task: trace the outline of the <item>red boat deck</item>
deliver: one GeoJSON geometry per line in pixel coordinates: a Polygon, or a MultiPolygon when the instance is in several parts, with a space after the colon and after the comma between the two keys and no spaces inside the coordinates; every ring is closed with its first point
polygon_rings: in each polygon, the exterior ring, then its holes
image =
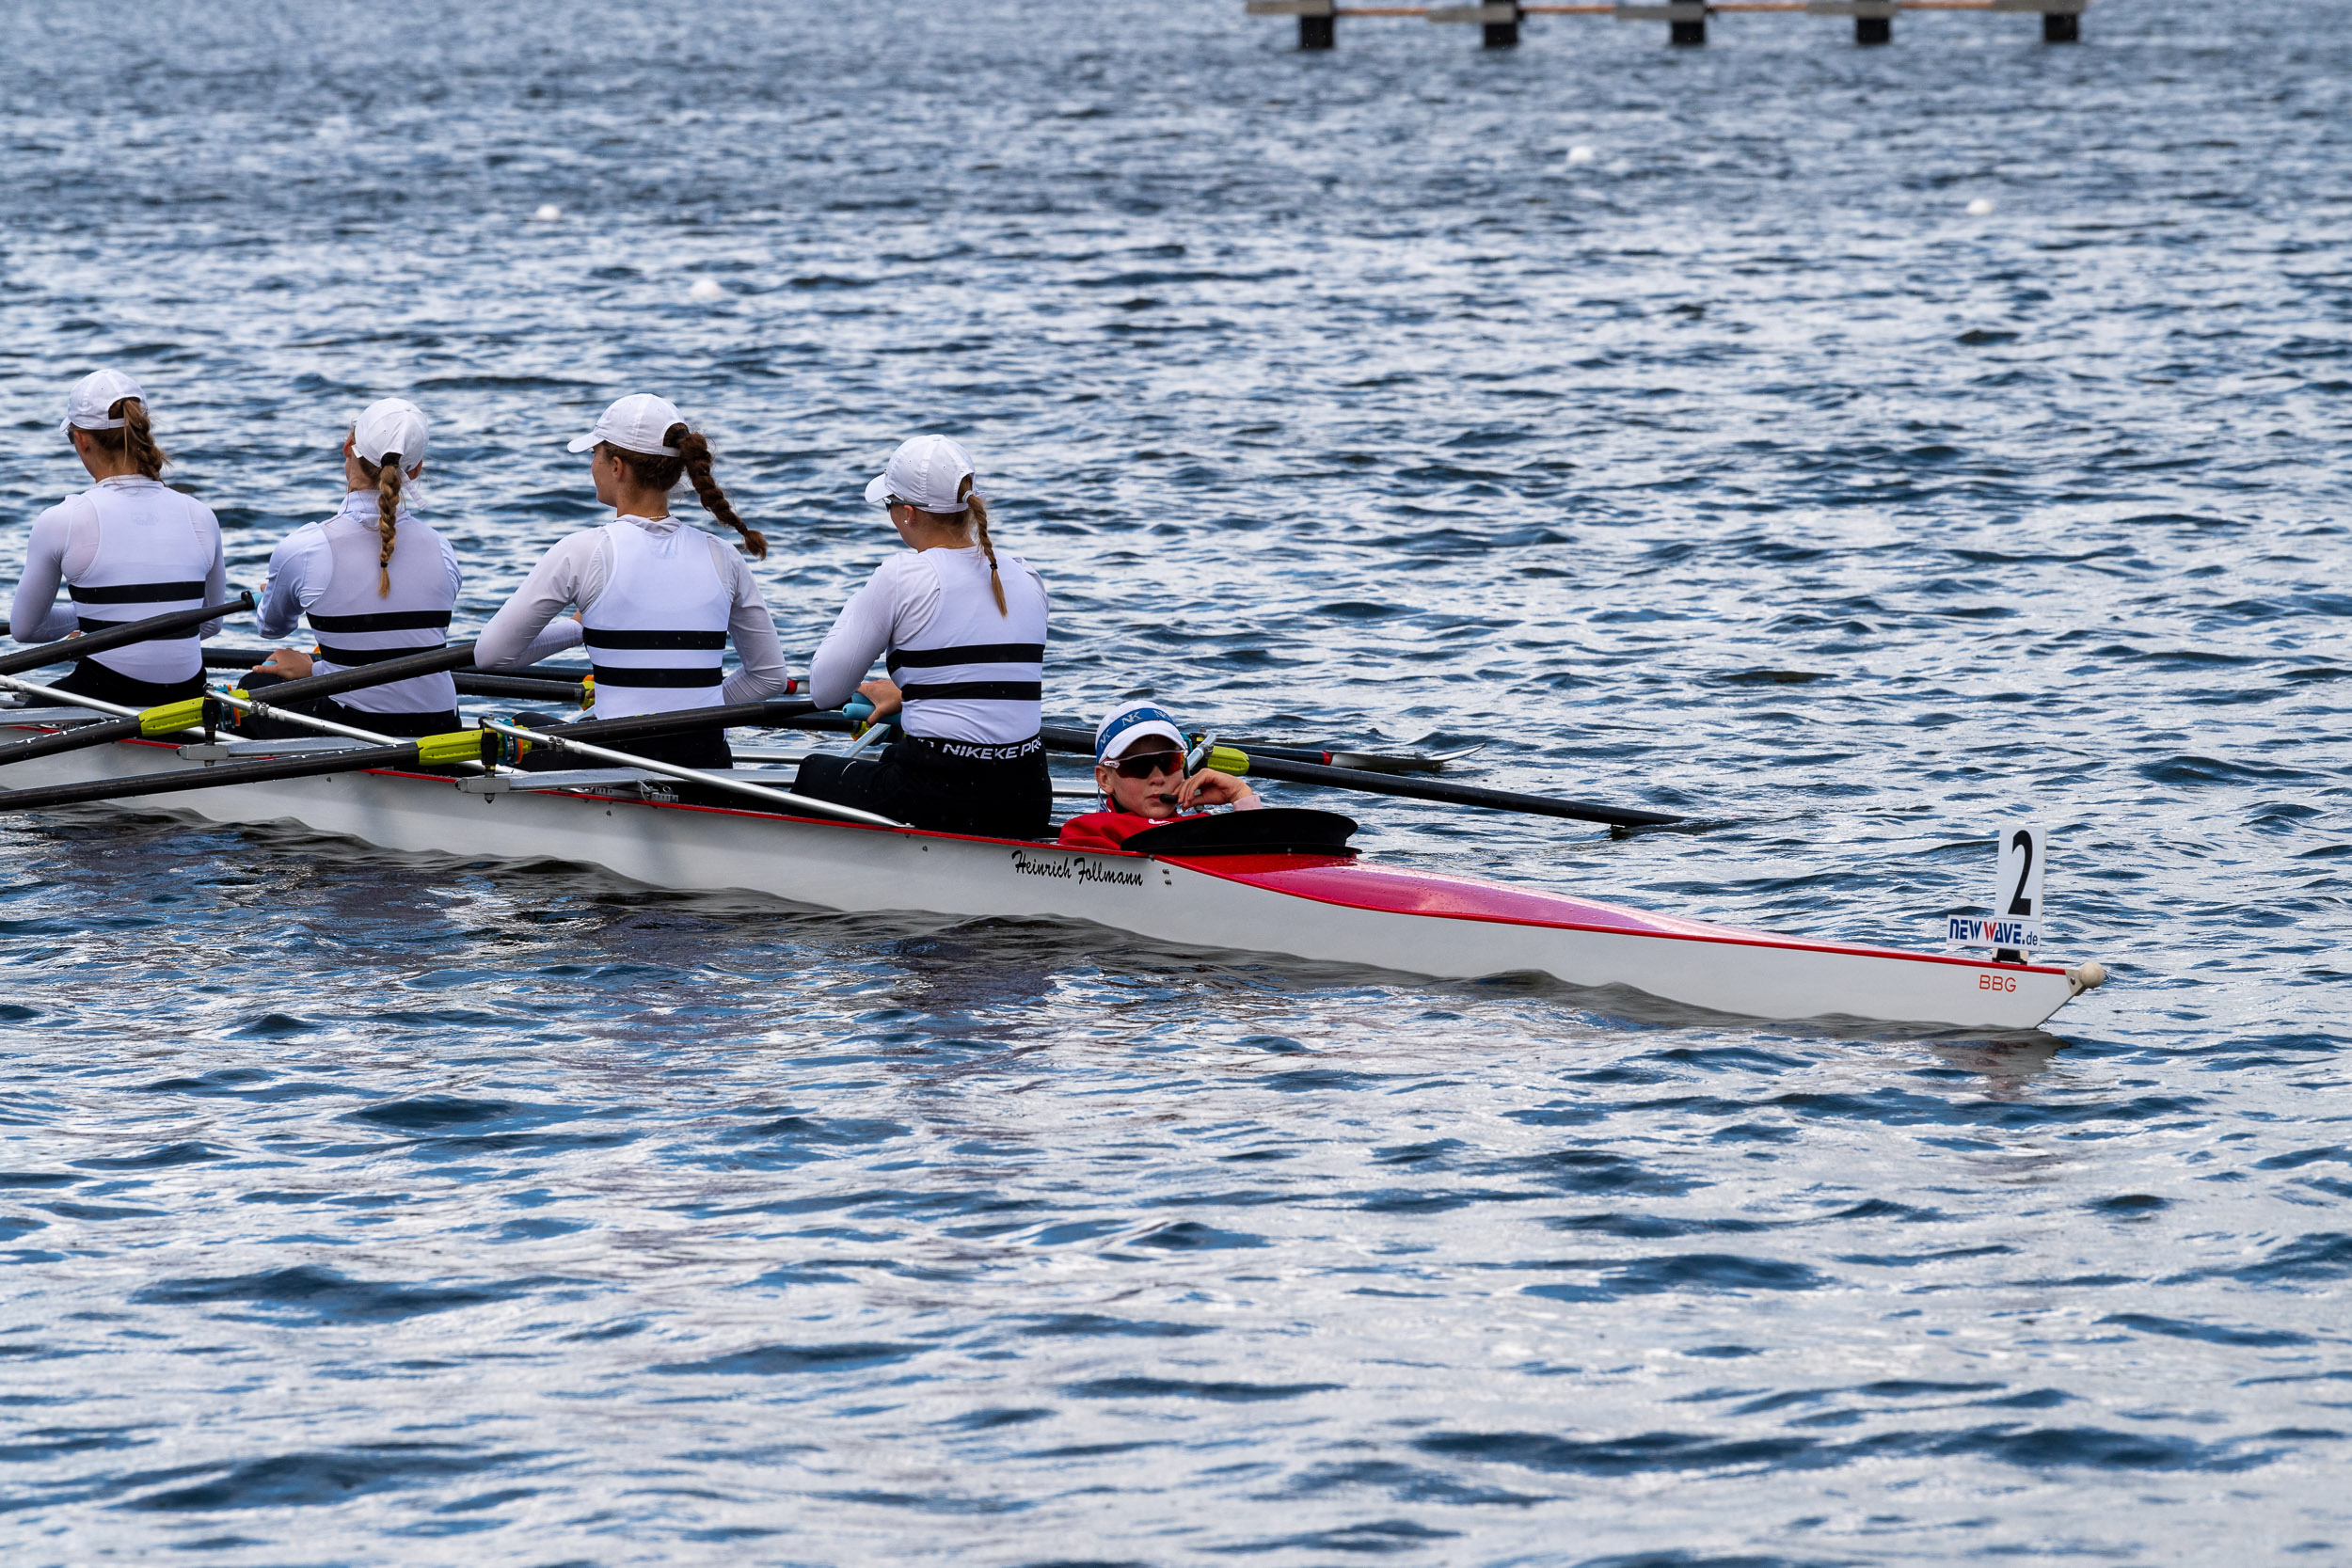
{"type": "Polygon", "coordinates": [[[2058,966],[1997,963],[1987,959],[1843,944],[1722,926],[1617,907],[1565,895],[1436,873],[1399,869],[1339,859],[1293,855],[1171,857],[1194,871],[1290,895],[1338,906],[1385,912],[1790,949],[1800,949],[1930,962],[2063,974],[2058,966]]]}

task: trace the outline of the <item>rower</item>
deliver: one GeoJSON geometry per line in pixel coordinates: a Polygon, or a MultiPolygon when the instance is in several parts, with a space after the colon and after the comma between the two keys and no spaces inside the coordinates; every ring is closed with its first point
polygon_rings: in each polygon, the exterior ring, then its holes
{"type": "Polygon", "coordinates": [[[1184,740],[1173,718],[1155,705],[1137,702],[1115,710],[1097,726],[1095,745],[1095,780],[1104,801],[1102,809],[1071,818],[1062,825],[1058,841],[1065,847],[1120,848],[1131,835],[1173,820],[1209,815],[1203,811],[1182,815],[1194,805],[1229,805],[1238,811],[1258,810],[1263,803],[1247,783],[1206,767],[1187,774],[1184,740]]]}
{"type": "MultiPolygon", "coordinates": [[[[735,548],[671,515],[667,498],[682,477],[690,480],[703,507],[740,536],[743,551],[764,560],[767,539],[743,523],[712,476],[709,442],[684,422],[674,404],[649,393],[618,399],[568,451],[593,452],[590,470],[597,500],[616,512],[612,523],[569,535],[549,550],[480,636],[474,660],[485,670],[517,668],[585,641],[592,660],[596,696],[591,717],[600,720],[755,701],[792,689],[772,621],[752,572],[735,548]],[[742,668],[725,676],[721,661],[731,638],[742,668]],[[568,607],[578,607],[573,619],[556,619],[568,607]]],[[[723,729],[713,726],[632,741],[634,753],[683,767],[723,769],[733,766],[723,729]]]]}
{"type": "MultiPolygon", "coordinates": [[[[244,683],[253,692],[277,683],[393,659],[444,645],[463,579],[453,550],[437,531],[410,515],[410,498],[423,470],[429,437],[426,419],[413,403],[392,398],[372,404],[358,416],[341,446],[347,495],[337,515],[298,529],[277,546],[256,620],[263,637],[285,638],[306,615],[318,638],[316,655],[280,646],[244,683]]],[[[343,700],[319,699],[301,706],[304,712],[384,735],[404,737],[446,734],[460,727],[453,675],[440,672],[362,689],[343,700]]],[[[264,721],[246,726],[246,733],[275,737],[310,733],[264,721]]]]}
{"type": "MultiPolygon", "coordinates": [[[[219,523],[207,505],[161,483],[160,468],[169,459],[154,441],[143,391],[128,374],[101,369],[73,386],[61,429],[95,484],[41,514],[34,524],[11,611],[10,633],[19,643],[41,643],[227,598],[225,562],[219,523]],[[71,592],[71,605],[55,603],[61,584],[71,592]]],[[[79,660],[56,688],[104,702],[139,709],[201,695],[205,689],[200,641],[220,629],[217,620],[196,628],[119,646],[79,660]]]]}
{"type": "Polygon", "coordinates": [[[810,663],[811,696],[819,709],[840,706],[856,689],[875,702],[875,722],[903,710],[903,735],[872,762],[819,753],[803,762],[794,789],[803,795],[872,810],[921,828],[987,836],[1033,839],[1049,831],[1052,793],[1040,730],[1042,660],[1048,629],[1048,599],[1040,575],[1020,557],[994,549],[971,456],[955,441],[933,434],[903,442],[865,493],[867,503],[882,506],[910,552],[889,556],[850,600],[810,663]],[[907,671],[904,688],[890,679],[862,679],[884,654],[892,675],[907,671]]]}

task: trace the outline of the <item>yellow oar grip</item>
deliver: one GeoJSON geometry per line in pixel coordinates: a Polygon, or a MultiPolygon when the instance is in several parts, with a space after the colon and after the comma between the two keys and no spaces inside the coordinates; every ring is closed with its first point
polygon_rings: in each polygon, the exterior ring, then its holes
{"type": "Polygon", "coordinates": [[[1209,768],[1233,776],[1240,776],[1248,773],[1249,758],[1246,752],[1230,747],[1215,746],[1210,749],[1204,766],[1209,768]]]}
{"type": "Polygon", "coordinates": [[[139,715],[140,735],[149,737],[171,735],[200,727],[203,721],[204,699],[199,697],[157,706],[145,710],[139,715]]]}
{"type": "Polygon", "coordinates": [[[419,760],[425,764],[443,765],[483,760],[485,731],[469,730],[422,737],[417,741],[419,760]]]}

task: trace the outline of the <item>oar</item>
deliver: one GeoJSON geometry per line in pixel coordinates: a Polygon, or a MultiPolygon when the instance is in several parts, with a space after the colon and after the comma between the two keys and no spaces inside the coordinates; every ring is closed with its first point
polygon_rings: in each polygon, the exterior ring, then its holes
{"type": "Polygon", "coordinates": [[[640,769],[686,782],[741,794],[798,814],[816,814],[880,827],[903,828],[906,824],[883,816],[729,777],[725,771],[701,770],[660,761],[581,741],[572,732],[596,727],[591,725],[566,726],[560,730],[536,730],[491,720],[483,720],[482,731],[524,742],[528,747],[542,747],[579,754],[615,766],[640,769]]]}
{"type": "MultiPolygon", "coordinates": [[[[173,735],[201,726],[207,698],[198,697],[146,709],[135,717],[110,721],[0,746],[0,765],[136,737],[152,737],[173,735]]],[[[458,667],[470,662],[474,644],[470,641],[398,658],[284,683],[268,689],[272,705],[279,706],[458,667]]],[[[24,710],[37,719],[39,710],[24,710]]],[[[0,713],[0,723],[10,716],[0,713]]]]}
{"type": "MultiPolygon", "coordinates": [[[[1278,759],[1227,746],[1216,746],[1210,752],[1205,765],[1222,772],[1431,800],[1602,823],[1617,827],[1663,827],[1684,822],[1681,816],[1472,786],[1397,778],[1375,772],[1278,759]]],[[[1094,745],[1091,731],[1049,725],[1041,731],[1045,743],[1056,750],[1091,754],[1094,745]]]]}
{"type": "Polygon", "coordinates": [[[238,764],[221,764],[138,776],[105,779],[0,792],[0,813],[5,813],[378,768],[447,766],[484,761],[485,737],[481,731],[469,730],[379,747],[323,752],[238,764]]]}
{"type": "MultiPolygon", "coordinates": [[[[557,667],[536,666],[529,668],[541,673],[488,674],[477,672],[457,673],[453,678],[459,695],[527,699],[544,702],[577,704],[581,696],[581,678],[589,673],[583,669],[573,675],[563,674],[557,667]]],[[[264,663],[275,650],[209,647],[203,651],[207,668],[245,672],[264,663]]]]}
{"type": "Polygon", "coordinates": [[[223,603],[170,612],[49,643],[0,657],[0,674],[10,674],[164,636],[252,609],[254,601],[249,591],[223,603]]]}

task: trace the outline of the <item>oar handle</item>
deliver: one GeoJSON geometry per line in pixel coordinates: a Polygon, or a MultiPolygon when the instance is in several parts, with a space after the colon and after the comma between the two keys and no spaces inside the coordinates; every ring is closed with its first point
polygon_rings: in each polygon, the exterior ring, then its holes
{"type": "Polygon", "coordinates": [[[279,705],[324,697],[416,676],[470,666],[476,643],[469,640],[392,659],[284,682],[269,688],[269,701],[279,705]]]}
{"type": "Polygon", "coordinates": [[[230,600],[194,609],[173,611],[0,657],[0,674],[10,674],[171,634],[254,608],[252,594],[243,592],[230,600]]]}

